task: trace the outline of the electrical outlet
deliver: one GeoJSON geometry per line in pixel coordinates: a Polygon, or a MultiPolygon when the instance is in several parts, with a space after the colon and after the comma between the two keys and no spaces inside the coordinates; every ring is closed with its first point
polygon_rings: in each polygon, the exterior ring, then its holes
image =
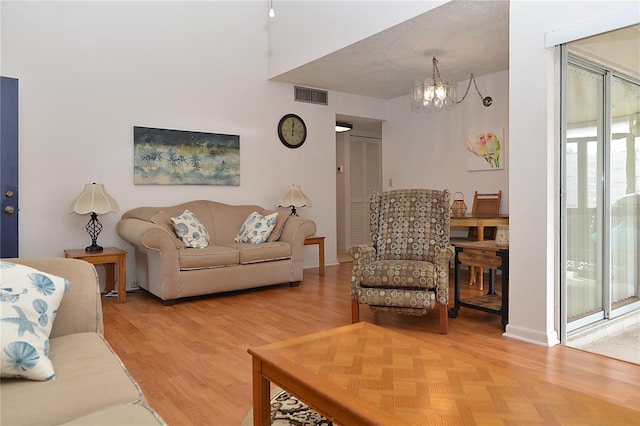
{"type": "Polygon", "coordinates": [[[393,187],[393,182],[392,178],[389,178],[388,183],[389,187],[393,187]]]}

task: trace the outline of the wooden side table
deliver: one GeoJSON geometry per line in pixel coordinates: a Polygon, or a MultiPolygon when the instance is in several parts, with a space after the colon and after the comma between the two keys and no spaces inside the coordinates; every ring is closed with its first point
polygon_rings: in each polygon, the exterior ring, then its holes
{"type": "Polygon", "coordinates": [[[70,258],[83,260],[93,264],[104,264],[106,271],[106,286],[105,290],[108,292],[115,287],[115,273],[114,269],[116,264],[118,267],[118,289],[117,302],[122,303],[126,302],[126,258],[127,252],[123,250],[113,247],[105,247],[102,252],[87,252],[83,249],[64,249],[65,257],[70,258]]]}
{"type": "Polygon", "coordinates": [[[454,277],[455,287],[454,307],[449,309],[449,317],[456,318],[460,307],[465,307],[501,315],[503,331],[508,323],[509,307],[509,246],[499,246],[492,240],[488,241],[476,241],[457,244],[455,248],[455,273],[454,277]],[[489,288],[487,294],[461,300],[460,283],[460,264],[477,267],[481,269],[484,267],[489,268],[489,288]],[[500,269],[502,273],[502,283],[501,294],[497,294],[494,287],[494,269],[500,269]]]}
{"type": "Polygon", "coordinates": [[[319,275],[324,276],[325,272],[325,261],[324,244],[325,236],[312,236],[305,239],[304,245],[319,245],[319,275]]]}

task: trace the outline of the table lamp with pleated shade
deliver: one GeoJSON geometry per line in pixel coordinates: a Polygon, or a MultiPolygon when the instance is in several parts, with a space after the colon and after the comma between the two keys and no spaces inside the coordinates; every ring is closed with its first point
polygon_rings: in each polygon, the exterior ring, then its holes
{"type": "Polygon", "coordinates": [[[296,207],[311,206],[311,203],[309,199],[302,191],[298,185],[292,184],[288,188],[284,194],[280,198],[278,202],[278,207],[291,207],[291,216],[297,216],[296,207]]]}
{"type": "Polygon", "coordinates": [[[98,214],[105,214],[109,212],[118,212],[119,208],[118,203],[107,192],[103,184],[90,183],[92,184],[86,184],[81,194],[73,200],[69,208],[69,213],[86,214],[91,214],[91,218],[87,224],[86,229],[92,240],[92,244],[84,249],[87,252],[100,252],[104,249],[97,244],[97,238],[103,228],[97,217],[98,214]]]}

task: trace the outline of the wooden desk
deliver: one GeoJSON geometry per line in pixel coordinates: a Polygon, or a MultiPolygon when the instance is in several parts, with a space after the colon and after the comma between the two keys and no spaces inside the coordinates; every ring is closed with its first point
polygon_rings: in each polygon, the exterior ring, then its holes
{"type": "Polygon", "coordinates": [[[451,216],[450,221],[450,227],[478,227],[478,241],[484,241],[484,227],[491,227],[501,225],[509,225],[509,214],[487,215],[467,214],[462,217],[455,217],[451,216]]]}
{"type": "Polygon", "coordinates": [[[113,247],[105,247],[102,252],[87,252],[83,249],[64,249],[65,257],[70,258],[83,260],[93,264],[104,264],[106,272],[106,280],[105,291],[108,292],[115,287],[115,275],[114,266],[118,265],[118,289],[117,302],[122,303],[126,302],[126,258],[127,252],[123,250],[113,247]]]}
{"type": "Polygon", "coordinates": [[[455,273],[454,278],[455,286],[454,307],[449,309],[449,317],[456,318],[460,307],[466,307],[500,315],[502,319],[503,330],[508,323],[509,307],[509,247],[498,246],[492,239],[488,241],[479,241],[458,243],[455,247],[455,273]],[[460,298],[460,264],[481,268],[489,268],[489,288],[487,294],[462,300],[460,298]],[[494,272],[497,268],[502,271],[502,282],[501,295],[496,293],[494,286],[494,272]]]}
{"type": "Polygon", "coordinates": [[[325,272],[325,261],[324,244],[325,236],[312,236],[305,239],[304,245],[319,245],[319,275],[324,276],[325,272]]]}
{"type": "MultiPolygon", "coordinates": [[[[521,373],[525,368],[502,368],[499,362],[481,362],[442,341],[448,337],[420,340],[365,322],[350,325],[249,349],[252,359],[253,389],[253,425],[270,425],[270,382],[293,394],[333,422],[343,425],[375,425],[470,424],[624,424],[637,425],[638,407],[626,407],[601,400],[589,395],[521,373]]],[[[506,358],[510,354],[497,352],[506,358]]]]}

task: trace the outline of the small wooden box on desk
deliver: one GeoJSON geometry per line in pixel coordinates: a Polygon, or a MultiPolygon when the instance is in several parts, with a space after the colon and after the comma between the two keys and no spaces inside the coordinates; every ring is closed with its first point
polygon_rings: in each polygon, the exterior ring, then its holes
{"type": "Polygon", "coordinates": [[[64,249],[65,257],[70,258],[83,260],[93,264],[104,264],[106,272],[106,282],[105,291],[108,292],[115,287],[115,265],[117,265],[118,273],[117,284],[118,282],[118,289],[117,302],[122,303],[126,302],[126,258],[127,252],[123,250],[113,247],[106,247],[100,252],[88,252],[83,249],[64,249]]]}

